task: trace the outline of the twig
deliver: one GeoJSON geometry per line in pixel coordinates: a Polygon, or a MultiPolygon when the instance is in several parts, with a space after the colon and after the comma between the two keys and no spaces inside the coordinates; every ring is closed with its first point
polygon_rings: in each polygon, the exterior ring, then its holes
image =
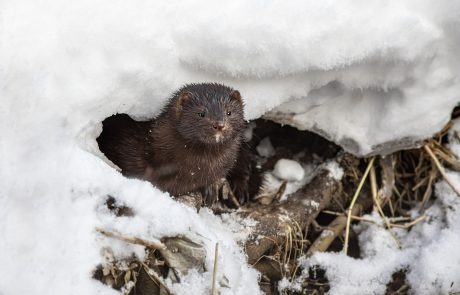
{"type": "MultiPolygon", "coordinates": [[[[294,222],[297,228],[297,234],[294,236],[300,235],[301,241],[305,241],[304,240],[308,241],[309,244],[311,242],[305,237],[304,237],[302,229],[300,225],[297,221],[294,220],[294,222]]],[[[300,254],[302,255],[304,252],[303,246],[304,242],[301,242],[300,254]]],[[[298,241],[298,239],[294,239],[294,241],[298,241]]]]}
{"type": "MultiPolygon", "coordinates": [[[[294,238],[293,241],[296,244],[300,242],[300,250],[296,249],[299,251],[300,251],[300,255],[303,255],[304,253],[304,243],[312,244],[311,243],[311,242],[304,237],[302,228],[301,228],[300,224],[296,221],[294,221],[297,228],[297,232],[294,236],[300,235],[300,240],[294,238]]],[[[296,263],[294,270],[292,273],[291,280],[291,282],[294,281],[295,275],[300,265],[299,263],[296,263]]],[[[295,259],[297,259],[298,256],[296,255],[295,259]]]]}
{"type": "Polygon", "coordinates": [[[435,146],[436,146],[436,150],[433,152],[436,154],[449,164],[454,170],[459,171],[460,171],[460,163],[456,157],[452,153],[452,152],[440,144],[434,141],[432,141],[435,146]]]}
{"type": "Polygon", "coordinates": [[[400,208],[402,200],[402,195],[398,190],[395,184],[392,188],[393,190],[396,194],[398,198],[395,203],[396,208],[400,208]]]}
{"type": "Polygon", "coordinates": [[[164,288],[164,289],[168,294],[172,294],[172,293],[169,289],[163,282],[149,266],[144,263],[145,262],[140,261],[144,268],[144,270],[150,279],[156,284],[158,283],[160,287],[164,288]]]}
{"type": "Polygon", "coordinates": [[[216,243],[215,249],[214,266],[213,272],[212,283],[211,295],[215,295],[217,290],[216,289],[217,272],[218,262],[218,247],[219,243],[216,243]]]}
{"type": "Polygon", "coordinates": [[[284,194],[286,190],[287,185],[287,181],[283,181],[279,188],[273,197],[274,200],[280,200],[281,198],[284,194]]]}
{"type": "Polygon", "coordinates": [[[412,221],[412,218],[411,217],[399,216],[398,217],[394,217],[388,218],[389,221],[393,223],[398,222],[408,221],[412,221]]]}
{"type": "Polygon", "coordinates": [[[448,163],[453,170],[460,171],[460,162],[456,159],[451,157],[447,154],[439,150],[435,153],[448,163]]]}
{"type": "Polygon", "coordinates": [[[230,199],[236,207],[237,208],[239,209],[241,206],[241,205],[236,197],[234,193],[231,189],[229,184],[227,183],[229,182],[224,183],[225,186],[227,186],[228,194],[228,195],[230,198],[230,199]]]}
{"type": "Polygon", "coordinates": [[[392,155],[387,155],[389,156],[382,157],[379,162],[382,169],[382,186],[378,193],[384,199],[388,199],[390,200],[392,196],[392,188],[394,187],[395,183],[395,157],[392,155]]]}
{"type": "Polygon", "coordinates": [[[410,222],[403,224],[391,224],[393,228],[394,227],[406,229],[413,226],[423,220],[428,216],[425,215],[423,215],[410,222]]]}
{"type": "Polygon", "coordinates": [[[233,202],[237,209],[239,209],[241,206],[239,202],[236,197],[232,191],[229,191],[229,195],[232,202],[233,202]]]}
{"type": "MultiPolygon", "coordinates": [[[[371,223],[375,223],[375,221],[367,218],[354,215],[353,214],[352,219],[355,220],[362,221],[371,223]]],[[[329,214],[329,215],[342,216],[347,216],[346,214],[338,212],[331,211],[327,210],[323,210],[322,213],[329,214]]]]}
{"type": "Polygon", "coordinates": [[[389,198],[388,201],[389,206],[392,217],[396,216],[395,215],[395,210],[393,204],[393,202],[391,198],[389,198]]]}
{"type": "Polygon", "coordinates": [[[100,228],[96,227],[96,231],[108,237],[114,238],[120,240],[130,243],[144,246],[152,249],[159,250],[164,250],[167,248],[163,243],[159,242],[154,242],[150,241],[137,237],[131,236],[127,236],[115,231],[110,231],[100,228]]]}
{"type": "Polygon", "coordinates": [[[286,276],[287,267],[289,258],[291,257],[292,243],[292,228],[288,225],[286,225],[285,234],[285,243],[282,268],[281,269],[283,277],[286,276]]]}
{"type": "Polygon", "coordinates": [[[293,241],[297,243],[301,243],[303,246],[303,244],[307,244],[307,245],[311,244],[311,241],[307,239],[294,239],[293,241]]]}
{"type": "Polygon", "coordinates": [[[406,290],[407,291],[409,290],[409,286],[405,284],[402,286],[397,290],[393,293],[391,293],[391,295],[406,294],[406,290]]]}
{"type": "Polygon", "coordinates": [[[415,191],[422,186],[427,182],[429,177],[426,177],[424,178],[417,183],[412,189],[412,191],[415,191]]]}
{"type": "Polygon", "coordinates": [[[346,255],[348,250],[349,235],[351,220],[353,208],[360,193],[363,185],[375,160],[375,157],[372,157],[368,164],[368,165],[363,175],[356,191],[352,199],[350,206],[349,206],[347,219],[345,237],[345,241],[343,250],[346,255]]]}
{"type": "Polygon", "coordinates": [[[378,211],[385,223],[390,233],[390,234],[398,247],[399,248],[401,248],[401,245],[399,241],[394,233],[390,224],[388,220],[384,214],[380,204],[381,199],[378,196],[377,191],[377,187],[375,169],[373,165],[371,166],[370,175],[371,189],[374,202],[375,206],[376,206],[378,211]]]}
{"type": "MultiPolygon", "coordinates": [[[[321,234],[313,243],[308,250],[306,255],[309,257],[317,252],[322,252],[326,251],[334,240],[342,233],[346,226],[347,222],[347,215],[343,214],[336,215],[338,216],[327,226],[326,232],[323,231],[324,234],[321,234]]],[[[352,213],[354,217],[365,209],[362,204],[358,203],[352,208],[352,213]]]]}
{"type": "MultiPolygon", "coordinates": [[[[431,196],[432,190],[432,184],[435,179],[437,174],[436,171],[437,170],[432,169],[430,173],[428,182],[427,187],[425,191],[421,202],[420,205],[419,211],[422,212],[424,211],[426,202],[428,201],[430,196],[431,196]]],[[[433,167],[433,162],[431,164],[433,167]]]]}
{"type": "Polygon", "coordinates": [[[459,197],[460,195],[460,193],[450,181],[447,176],[442,165],[440,163],[436,156],[434,154],[430,147],[428,145],[424,145],[424,148],[430,156],[434,162],[439,171],[445,180],[446,182],[459,197]]]}

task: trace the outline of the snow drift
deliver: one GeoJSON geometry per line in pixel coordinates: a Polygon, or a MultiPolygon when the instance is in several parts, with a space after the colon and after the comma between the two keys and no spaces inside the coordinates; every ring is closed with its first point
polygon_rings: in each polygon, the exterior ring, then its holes
{"type": "MultiPolygon", "coordinates": [[[[439,130],[448,119],[451,109],[459,100],[460,5],[459,1],[409,1],[389,3],[385,1],[296,1],[289,4],[279,1],[234,1],[222,3],[214,1],[87,1],[6,1],[0,4],[0,157],[1,162],[0,177],[0,294],[110,294],[115,292],[91,279],[91,272],[101,260],[100,249],[109,243],[123,255],[134,251],[142,256],[141,250],[101,238],[94,231],[95,226],[126,230],[148,239],[184,234],[193,238],[201,237],[207,248],[210,266],[214,243],[219,241],[222,246],[221,276],[225,274],[231,287],[221,294],[258,294],[257,273],[245,264],[243,255],[225,221],[204,212],[197,213],[173,201],[148,183],[126,179],[104,162],[95,141],[104,118],[118,112],[125,112],[138,117],[151,117],[158,113],[173,90],[188,82],[222,82],[240,90],[246,100],[246,119],[254,119],[272,110],[269,116],[303,129],[310,129],[323,134],[357,154],[386,151],[411,144],[439,130]],[[138,213],[133,220],[115,219],[101,207],[107,194],[127,203],[138,213]]],[[[210,272],[200,276],[194,273],[175,291],[179,294],[201,294],[209,291],[210,272]]]]}

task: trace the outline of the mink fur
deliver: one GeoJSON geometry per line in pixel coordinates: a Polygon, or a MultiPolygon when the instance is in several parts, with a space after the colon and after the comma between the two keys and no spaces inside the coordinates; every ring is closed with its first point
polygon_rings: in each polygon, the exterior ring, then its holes
{"type": "Polygon", "coordinates": [[[203,190],[220,178],[226,177],[235,164],[242,140],[242,132],[245,125],[243,101],[239,92],[221,84],[211,83],[186,85],[177,91],[171,98],[159,116],[155,119],[143,122],[137,122],[125,114],[118,114],[110,117],[103,121],[103,131],[97,140],[101,151],[114,163],[121,168],[122,175],[148,180],[159,188],[170,193],[175,196],[199,190],[203,190]]]}

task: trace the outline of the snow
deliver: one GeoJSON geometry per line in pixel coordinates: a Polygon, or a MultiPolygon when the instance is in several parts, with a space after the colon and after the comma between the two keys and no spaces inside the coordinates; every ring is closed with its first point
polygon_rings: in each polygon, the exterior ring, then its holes
{"type": "MultiPolygon", "coordinates": [[[[109,245],[119,257],[134,253],[142,257],[143,248],[103,237],[94,230],[98,226],[155,241],[165,236],[183,235],[204,244],[207,253],[206,264],[208,270],[212,269],[214,246],[219,241],[221,251],[218,277],[228,279],[229,288],[221,290],[222,294],[259,294],[258,273],[245,262],[246,258],[237,242],[239,238],[225,221],[205,211],[199,213],[177,202],[148,183],[124,177],[109,165],[98,150],[95,139],[101,131],[101,120],[115,113],[128,113],[137,118],[147,118],[158,114],[172,92],[185,83],[210,81],[223,83],[239,89],[245,99],[247,119],[257,118],[283,103],[293,102],[278,108],[296,112],[300,123],[292,124],[320,132],[354,152],[367,153],[380,144],[406,138],[424,138],[441,128],[458,99],[459,88],[460,48],[459,36],[460,2],[447,0],[390,2],[382,1],[295,1],[288,4],[283,2],[211,1],[112,1],[5,0],[0,3],[0,162],[0,278],[0,294],[119,294],[91,278],[93,269],[105,259],[99,251],[109,245]],[[136,216],[116,218],[103,207],[108,194],[134,209],[136,216]]],[[[438,231],[438,244],[433,241],[428,224],[419,225],[409,236],[418,234],[439,261],[448,261],[440,250],[453,252],[450,245],[458,245],[458,229],[455,224],[432,221],[448,228],[438,231]]],[[[441,267],[432,267],[433,273],[424,273],[433,265],[427,254],[416,251],[420,269],[407,274],[410,281],[439,279],[426,290],[448,290],[451,279],[459,286],[458,278],[443,276],[441,267]]],[[[208,271],[203,274],[189,273],[180,285],[170,286],[178,294],[209,294],[212,273],[208,271]]],[[[447,264],[458,273],[458,264],[447,264]]],[[[438,194],[448,191],[438,186],[438,194]]]]}
{"type": "Polygon", "coordinates": [[[340,181],[342,178],[344,174],[343,168],[335,161],[331,160],[332,161],[327,161],[325,164],[325,168],[329,171],[331,176],[336,180],[340,181]]]}
{"type": "MultiPolygon", "coordinates": [[[[458,223],[460,204],[458,197],[451,192],[446,192],[450,199],[434,203],[427,211],[428,218],[426,222],[417,225],[410,231],[397,230],[397,235],[402,244],[402,250],[398,249],[389,232],[381,226],[362,222],[357,229],[359,236],[362,258],[358,259],[346,256],[341,253],[319,253],[308,259],[303,259],[303,267],[308,268],[317,264],[326,270],[326,274],[331,284],[330,294],[385,294],[386,286],[390,281],[394,272],[407,269],[407,280],[410,285],[413,294],[446,294],[450,292],[458,292],[460,285],[460,254],[458,250],[460,243],[460,228],[457,223],[445,222],[440,218],[445,210],[449,219],[454,217],[458,223]]],[[[439,197],[447,191],[441,192],[438,185],[437,193],[439,197]]],[[[460,185],[460,179],[456,185],[460,185]]]]}
{"type": "Polygon", "coordinates": [[[279,160],[278,160],[274,167],[273,172],[274,175],[283,180],[290,181],[301,181],[303,178],[305,174],[303,167],[296,161],[288,159],[281,159],[279,160]]]}
{"type": "MultiPolygon", "coordinates": [[[[318,253],[309,258],[302,258],[302,265],[306,270],[310,267],[318,265],[326,270],[326,275],[332,285],[329,294],[385,294],[386,286],[391,280],[392,274],[399,270],[407,270],[407,281],[411,288],[411,293],[420,295],[456,293],[460,291],[460,254],[458,250],[460,246],[460,199],[443,179],[436,184],[435,194],[436,198],[425,212],[426,220],[415,225],[411,230],[399,229],[394,229],[403,249],[398,249],[388,230],[383,228],[383,221],[375,210],[372,214],[363,217],[377,221],[374,223],[360,222],[354,229],[358,235],[361,252],[361,258],[357,259],[343,255],[343,253],[318,253]]],[[[452,135],[460,130],[460,126],[457,122],[451,131],[450,146],[455,150],[459,150],[460,142],[452,135]]],[[[447,172],[448,177],[455,187],[460,188],[460,172],[447,172]]],[[[418,210],[413,211],[414,218],[420,216],[418,210]]],[[[293,282],[294,289],[299,282],[293,282]]],[[[289,284],[285,282],[284,287],[289,288],[289,284]]],[[[304,277],[309,274],[304,270],[304,277]]]]}
{"type": "MultiPolygon", "coordinates": [[[[343,170],[337,162],[331,160],[324,163],[317,159],[314,160],[313,163],[301,165],[298,161],[287,159],[279,159],[275,165],[273,171],[266,171],[263,175],[263,180],[264,194],[276,194],[283,183],[283,181],[286,181],[286,187],[283,194],[280,198],[280,201],[285,201],[291,195],[310,182],[320,171],[327,170],[330,176],[339,182],[343,176],[343,170]]],[[[304,201],[304,203],[307,207],[316,207],[320,204],[310,200],[309,200],[304,201]]],[[[299,159],[304,155],[303,152],[294,156],[295,159],[299,159]]]]}
{"type": "Polygon", "coordinates": [[[268,158],[274,155],[275,155],[275,150],[271,142],[269,137],[266,137],[262,139],[256,149],[259,155],[263,157],[268,158]]]}
{"type": "MultiPolygon", "coordinates": [[[[321,165],[310,164],[301,166],[302,171],[301,173],[297,166],[294,176],[298,176],[302,175],[302,179],[298,180],[287,181],[286,186],[284,192],[282,196],[280,196],[280,201],[285,201],[289,196],[297,191],[311,181],[321,170],[321,165]]],[[[266,171],[263,175],[263,182],[264,194],[273,195],[277,193],[280,188],[283,184],[283,178],[278,177],[274,171],[266,171]]],[[[292,173],[289,171],[283,171],[284,174],[288,176],[292,173]]],[[[298,163],[294,161],[288,160],[296,163],[298,163]]]]}

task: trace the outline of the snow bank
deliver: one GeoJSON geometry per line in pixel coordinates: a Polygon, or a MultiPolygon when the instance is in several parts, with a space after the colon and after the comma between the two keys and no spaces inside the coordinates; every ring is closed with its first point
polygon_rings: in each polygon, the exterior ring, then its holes
{"type": "MultiPolygon", "coordinates": [[[[244,257],[224,222],[203,213],[197,214],[146,183],[124,178],[101,159],[95,141],[104,118],[116,112],[127,112],[138,117],[148,117],[157,114],[171,92],[187,82],[221,82],[238,88],[246,99],[247,119],[255,118],[289,100],[302,99],[293,125],[322,132],[354,152],[367,153],[381,144],[406,138],[424,138],[441,127],[458,99],[459,39],[459,3],[451,1],[409,1],[389,3],[385,1],[295,1],[288,5],[280,1],[267,2],[228,1],[223,3],[205,0],[180,2],[136,0],[128,2],[108,0],[92,1],[17,1],[7,0],[0,3],[0,159],[1,163],[0,176],[0,294],[114,294],[113,290],[91,279],[91,272],[102,259],[100,248],[107,244],[115,245],[119,251],[142,253],[139,249],[100,237],[93,229],[98,226],[134,233],[151,240],[167,235],[183,234],[205,242],[209,266],[215,241],[221,243],[222,274],[228,278],[230,288],[222,294],[258,294],[257,274],[244,263],[244,257]],[[133,218],[114,218],[103,209],[104,198],[109,194],[131,206],[138,214],[133,218]]],[[[177,294],[192,290],[198,294],[207,292],[210,273],[206,272],[198,279],[195,275],[186,289],[177,285],[177,294]]],[[[292,104],[279,107],[292,110],[292,104]]]]}

